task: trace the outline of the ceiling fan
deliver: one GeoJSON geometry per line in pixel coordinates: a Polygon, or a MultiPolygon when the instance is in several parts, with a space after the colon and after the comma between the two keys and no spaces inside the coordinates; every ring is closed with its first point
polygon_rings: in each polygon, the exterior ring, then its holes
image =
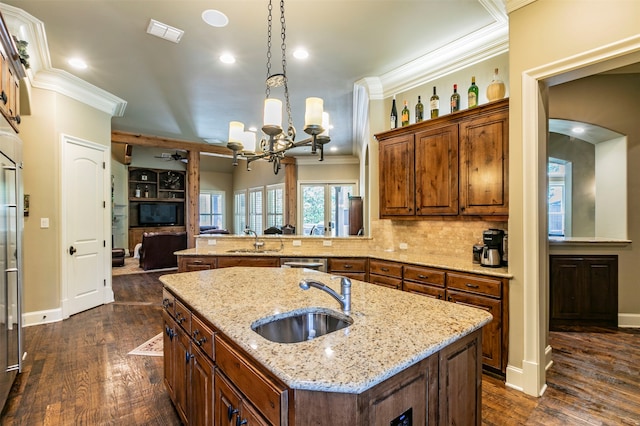
{"type": "Polygon", "coordinates": [[[176,161],[181,161],[185,163],[187,163],[187,157],[184,156],[177,151],[173,154],[167,153],[163,153],[162,152],[160,156],[155,156],[155,158],[161,158],[166,160],[167,161],[173,160],[176,161]]]}

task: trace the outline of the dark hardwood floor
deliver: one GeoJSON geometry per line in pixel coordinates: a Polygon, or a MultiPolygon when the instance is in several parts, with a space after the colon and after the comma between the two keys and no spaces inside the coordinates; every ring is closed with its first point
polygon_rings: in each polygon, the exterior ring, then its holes
{"type": "MultiPolygon", "coordinates": [[[[161,331],[161,285],[157,278],[164,272],[118,276],[113,281],[116,302],[75,315],[63,322],[25,328],[25,348],[28,353],[22,373],[16,382],[0,419],[2,425],[179,425],[178,417],[164,389],[161,357],[131,356],[126,353],[161,331]]],[[[535,398],[505,387],[503,381],[487,376],[483,380],[483,425],[640,425],[640,330],[591,328],[550,333],[554,364],[547,375],[548,388],[542,398],[535,398]]]]}

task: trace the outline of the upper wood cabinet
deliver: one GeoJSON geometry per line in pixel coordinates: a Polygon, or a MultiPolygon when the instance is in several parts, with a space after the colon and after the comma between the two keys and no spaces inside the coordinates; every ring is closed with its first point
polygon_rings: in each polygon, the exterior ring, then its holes
{"type": "Polygon", "coordinates": [[[427,216],[496,216],[502,216],[501,220],[506,220],[508,213],[508,98],[478,107],[375,135],[379,142],[379,165],[380,217],[414,219],[427,216]]]}
{"type": "Polygon", "coordinates": [[[20,60],[20,57],[13,40],[8,30],[2,14],[0,12],[0,112],[17,133],[19,130],[19,125],[21,121],[20,114],[20,80],[26,76],[25,70],[20,60]]]}

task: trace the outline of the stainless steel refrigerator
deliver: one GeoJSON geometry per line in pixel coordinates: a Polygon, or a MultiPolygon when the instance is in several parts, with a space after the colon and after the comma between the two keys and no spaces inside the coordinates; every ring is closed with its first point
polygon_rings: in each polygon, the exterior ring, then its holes
{"type": "Polygon", "coordinates": [[[23,201],[21,185],[22,151],[22,144],[19,138],[11,131],[0,130],[0,286],[0,410],[4,405],[17,374],[21,370],[22,356],[22,273],[21,267],[22,257],[23,201]]]}

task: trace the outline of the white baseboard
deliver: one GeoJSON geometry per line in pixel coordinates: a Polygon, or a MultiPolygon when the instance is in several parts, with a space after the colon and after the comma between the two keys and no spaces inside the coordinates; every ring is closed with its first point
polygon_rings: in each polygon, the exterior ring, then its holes
{"type": "Polygon", "coordinates": [[[545,370],[548,371],[551,367],[553,365],[552,354],[552,348],[549,344],[545,349],[545,370]]]}
{"type": "Polygon", "coordinates": [[[618,326],[622,328],[640,328],[640,314],[630,314],[618,313],[618,326]]]}
{"type": "Polygon", "coordinates": [[[505,386],[523,392],[523,369],[508,365],[506,371],[506,377],[505,386]]]}
{"type": "Polygon", "coordinates": [[[23,327],[38,325],[62,321],[62,310],[63,309],[59,308],[54,309],[41,311],[30,312],[22,314],[23,327]]]}

